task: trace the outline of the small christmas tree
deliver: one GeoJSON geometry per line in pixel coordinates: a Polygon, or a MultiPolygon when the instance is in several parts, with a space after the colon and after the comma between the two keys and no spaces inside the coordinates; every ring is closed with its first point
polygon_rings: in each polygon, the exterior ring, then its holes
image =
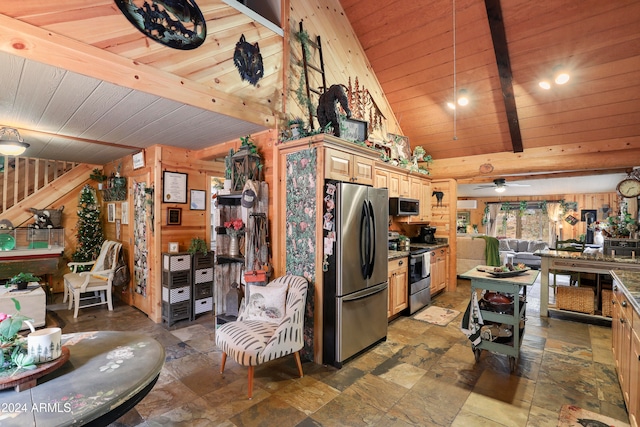
{"type": "Polygon", "coordinates": [[[97,201],[95,189],[89,185],[85,185],[81,191],[79,198],[77,216],[78,214],[77,245],[76,251],[72,256],[73,261],[78,262],[85,262],[95,260],[99,254],[104,239],[102,227],[100,220],[100,207],[97,201]]]}

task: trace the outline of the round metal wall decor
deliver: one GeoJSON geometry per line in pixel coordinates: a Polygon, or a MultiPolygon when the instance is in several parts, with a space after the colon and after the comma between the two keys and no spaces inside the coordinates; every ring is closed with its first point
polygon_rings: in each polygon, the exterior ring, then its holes
{"type": "Polygon", "coordinates": [[[168,47],[184,50],[190,50],[199,47],[204,41],[206,37],[206,22],[201,11],[194,0],[114,0],[120,10],[135,27],[148,37],[168,47]]]}

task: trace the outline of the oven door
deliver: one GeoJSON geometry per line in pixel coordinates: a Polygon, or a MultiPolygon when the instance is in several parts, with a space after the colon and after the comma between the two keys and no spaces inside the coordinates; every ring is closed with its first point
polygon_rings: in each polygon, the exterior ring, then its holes
{"type": "Polygon", "coordinates": [[[409,284],[413,283],[418,282],[425,278],[429,276],[430,265],[429,264],[430,260],[429,259],[425,265],[425,258],[424,254],[430,252],[426,249],[421,251],[412,251],[410,255],[409,266],[409,284]]]}

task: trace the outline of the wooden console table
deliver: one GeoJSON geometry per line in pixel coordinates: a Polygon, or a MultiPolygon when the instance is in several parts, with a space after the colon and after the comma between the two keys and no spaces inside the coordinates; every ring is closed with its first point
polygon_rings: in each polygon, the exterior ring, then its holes
{"type": "Polygon", "coordinates": [[[548,317],[549,309],[549,271],[554,269],[558,270],[602,274],[608,274],[613,270],[623,270],[640,271],[640,259],[628,257],[618,257],[604,256],[601,254],[593,255],[551,250],[544,250],[542,251],[536,251],[535,254],[541,256],[540,315],[542,317],[548,317]]]}
{"type": "Polygon", "coordinates": [[[135,406],[154,387],[164,363],[165,354],[163,346],[156,340],[143,334],[128,332],[97,331],[81,333],[62,335],[62,344],[69,349],[70,358],[63,366],[38,380],[36,386],[20,393],[10,389],[0,391],[0,423],[3,427],[48,426],[105,426],[116,420],[135,406]]]}

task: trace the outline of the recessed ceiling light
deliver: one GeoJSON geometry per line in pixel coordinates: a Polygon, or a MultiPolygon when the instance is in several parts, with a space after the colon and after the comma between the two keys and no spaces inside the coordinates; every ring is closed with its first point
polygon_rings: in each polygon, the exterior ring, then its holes
{"type": "Polygon", "coordinates": [[[465,89],[461,89],[457,100],[458,105],[463,106],[465,106],[469,104],[469,100],[467,91],[465,89]]]}
{"type": "Polygon", "coordinates": [[[539,85],[542,89],[549,90],[551,87],[550,83],[548,81],[544,80],[539,82],[539,85]]]}
{"type": "Polygon", "coordinates": [[[556,84],[561,85],[566,83],[570,80],[570,76],[569,74],[565,72],[560,72],[562,73],[557,74],[554,80],[556,84]]]}

